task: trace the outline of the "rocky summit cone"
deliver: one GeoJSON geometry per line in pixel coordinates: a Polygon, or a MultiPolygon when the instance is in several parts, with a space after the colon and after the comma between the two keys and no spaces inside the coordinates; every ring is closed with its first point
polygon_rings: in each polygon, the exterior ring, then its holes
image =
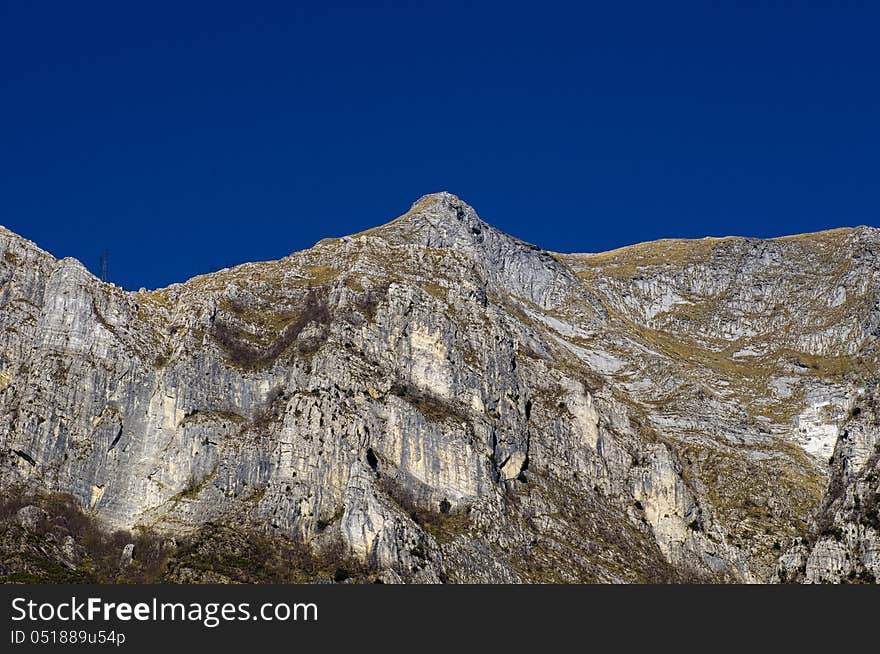
{"type": "Polygon", "coordinates": [[[0,229],[0,519],[3,581],[157,581],[184,582],[368,580],[391,582],[875,582],[880,572],[878,353],[880,326],[880,235],[869,227],[766,240],[733,238],[658,241],[598,254],[553,254],[498,231],[452,193],[421,197],[404,216],[361,234],[325,241],[278,261],[246,264],[161,289],[131,293],[98,280],[71,258],[60,261],[19,236],[0,229]]]}
{"type": "Polygon", "coordinates": [[[570,272],[551,256],[538,247],[510,236],[481,220],[474,209],[455,195],[446,191],[423,196],[413,204],[408,212],[391,222],[368,232],[396,245],[412,245],[424,248],[448,248],[462,253],[473,259],[494,282],[542,306],[547,306],[561,301],[565,294],[565,286],[573,279],[570,272]]]}

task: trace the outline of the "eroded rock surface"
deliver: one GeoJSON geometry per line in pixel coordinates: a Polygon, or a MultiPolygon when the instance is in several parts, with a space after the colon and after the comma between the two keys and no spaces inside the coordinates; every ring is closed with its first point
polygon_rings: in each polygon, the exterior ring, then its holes
{"type": "MultiPolygon", "coordinates": [[[[58,260],[16,235],[0,229],[0,486],[69,494],[110,529],[145,528],[173,539],[231,525],[304,544],[315,552],[340,548],[379,580],[419,582],[876,581],[878,571],[876,382],[880,276],[877,229],[861,228],[769,240],[732,238],[653,242],[598,255],[549,253],[495,230],[453,194],[442,193],[422,197],[405,216],[362,234],[324,241],[279,261],[247,264],[155,291],[132,293],[101,282],[73,259],[58,260]]],[[[193,581],[191,568],[180,567],[171,576],[193,581]]]]}

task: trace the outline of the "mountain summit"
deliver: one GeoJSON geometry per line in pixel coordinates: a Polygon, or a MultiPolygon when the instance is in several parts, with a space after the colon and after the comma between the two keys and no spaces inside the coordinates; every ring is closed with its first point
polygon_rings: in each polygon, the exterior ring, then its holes
{"type": "Polygon", "coordinates": [[[13,580],[46,581],[64,569],[65,580],[304,581],[346,576],[389,582],[832,582],[877,580],[880,563],[877,337],[880,332],[880,234],[869,227],[774,239],[662,240],[598,254],[553,254],[496,230],[453,194],[427,194],[391,223],[351,236],[328,240],[278,261],[244,264],[162,289],[132,293],[99,281],[74,259],[57,260],[22,238],[0,229],[0,484],[6,497],[0,521],[1,575],[13,580]]]}
{"type": "Polygon", "coordinates": [[[441,192],[424,196],[415,202],[407,213],[384,226],[367,231],[395,245],[412,245],[432,249],[446,248],[458,251],[473,259],[481,265],[494,283],[502,285],[542,306],[549,306],[561,300],[567,283],[573,281],[570,272],[540,248],[510,236],[481,220],[473,208],[451,193],[441,192]]]}

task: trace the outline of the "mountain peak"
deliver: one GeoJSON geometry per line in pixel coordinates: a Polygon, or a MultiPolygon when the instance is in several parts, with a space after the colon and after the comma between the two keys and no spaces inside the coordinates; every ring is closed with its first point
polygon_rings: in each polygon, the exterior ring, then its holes
{"type": "Polygon", "coordinates": [[[431,207],[440,207],[450,209],[461,207],[466,207],[471,210],[473,209],[456,195],[447,191],[440,191],[438,192],[430,193],[422,196],[413,203],[408,213],[425,209],[431,207]]]}
{"type": "Polygon", "coordinates": [[[477,235],[488,225],[481,220],[473,208],[457,196],[446,191],[424,195],[414,202],[408,211],[389,225],[402,224],[440,229],[446,234],[460,230],[477,235]]]}
{"type": "Polygon", "coordinates": [[[468,256],[484,268],[488,276],[505,288],[542,306],[558,302],[564,294],[564,287],[571,278],[570,272],[550,255],[537,246],[524,242],[484,222],[472,207],[452,193],[444,191],[421,196],[406,213],[389,223],[368,232],[392,244],[442,249],[453,249],[468,256]]]}
{"type": "MultiPolygon", "coordinates": [[[[414,245],[422,247],[454,249],[481,259],[487,247],[493,248],[498,241],[506,241],[511,245],[523,243],[482,221],[473,208],[454,194],[445,191],[424,195],[414,202],[407,212],[386,224],[364,232],[379,237],[395,245],[414,245]]],[[[536,246],[527,246],[537,250],[536,246]]]]}

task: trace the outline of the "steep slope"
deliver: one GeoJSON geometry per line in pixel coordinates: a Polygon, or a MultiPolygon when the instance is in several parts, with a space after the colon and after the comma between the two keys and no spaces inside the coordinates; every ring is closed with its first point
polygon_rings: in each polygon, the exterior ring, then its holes
{"type": "MultiPolygon", "coordinates": [[[[365,575],[387,581],[452,582],[771,580],[784,548],[805,541],[829,483],[828,455],[877,367],[876,334],[880,320],[876,230],[863,228],[766,241],[739,239],[656,242],[596,256],[547,253],[494,229],[454,195],[425,195],[403,217],[362,234],[324,241],[279,261],[247,264],[156,291],[133,293],[99,282],[74,260],[57,260],[12,233],[0,232],[0,323],[0,482],[3,488],[68,493],[107,526],[194,538],[212,524],[302,543],[314,553],[339,551],[360,561],[365,575]]],[[[178,570],[178,581],[201,578],[178,570]]]]}
{"type": "Polygon", "coordinates": [[[831,479],[820,509],[810,522],[810,528],[803,538],[796,539],[780,559],[775,580],[791,582],[828,583],[855,582],[877,583],[880,578],[880,411],[877,382],[872,381],[867,393],[853,406],[837,441],[831,463],[831,479]]]}

